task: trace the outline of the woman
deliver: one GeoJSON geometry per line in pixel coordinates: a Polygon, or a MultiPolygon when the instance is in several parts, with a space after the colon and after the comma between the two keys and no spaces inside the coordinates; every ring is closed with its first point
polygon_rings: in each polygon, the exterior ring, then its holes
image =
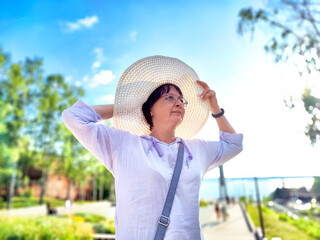
{"type": "Polygon", "coordinates": [[[116,208],[115,223],[117,240],[143,240],[154,239],[159,224],[158,219],[162,212],[177,159],[178,145],[182,144],[185,151],[181,173],[177,188],[175,193],[170,216],[170,222],[166,229],[165,240],[190,239],[203,239],[199,222],[199,190],[203,175],[209,170],[222,164],[236,155],[242,150],[242,134],[237,134],[224,115],[224,110],[219,107],[215,92],[209,88],[207,84],[199,80],[193,69],[178,59],[160,56],[154,56],[142,59],[131,65],[123,74],[118,84],[115,101],[115,105],[100,105],[90,106],[79,100],[70,108],[65,110],[62,114],[63,121],[67,127],[85,148],[89,150],[114,176],[116,193],[116,208]],[[191,139],[201,128],[208,118],[209,108],[220,129],[220,141],[207,141],[191,139]],[[116,128],[110,127],[99,123],[99,121],[112,118],[113,116],[116,128]]]}

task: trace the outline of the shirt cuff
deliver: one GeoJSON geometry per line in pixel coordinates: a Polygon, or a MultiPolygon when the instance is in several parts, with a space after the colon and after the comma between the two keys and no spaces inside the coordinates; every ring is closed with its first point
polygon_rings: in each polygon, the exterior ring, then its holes
{"type": "Polygon", "coordinates": [[[70,109],[73,113],[77,115],[84,116],[89,120],[94,122],[98,122],[103,120],[101,116],[97,113],[96,112],[92,107],[81,100],[78,100],[70,109]]]}
{"type": "Polygon", "coordinates": [[[220,140],[225,141],[230,143],[241,144],[242,144],[243,138],[243,134],[239,133],[229,133],[219,130],[220,138],[220,140]]]}

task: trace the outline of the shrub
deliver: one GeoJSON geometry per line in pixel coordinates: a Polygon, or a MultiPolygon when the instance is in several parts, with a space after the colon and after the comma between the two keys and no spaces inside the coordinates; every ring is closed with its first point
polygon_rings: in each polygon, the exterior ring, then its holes
{"type": "Polygon", "coordinates": [[[279,213],[279,220],[287,222],[288,220],[288,218],[286,214],[285,213],[281,213],[280,215],[279,213]]]}
{"type": "Polygon", "coordinates": [[[109,221],[104,221],[100,223],[95,223],[93,226],[93,230],[94,228],[95,233],[109,233],[113,234],[115,233],[115,229],[113,220],[109,221]]]}
{"type": "Polygon", "coordinates": [[[80,217],[84,219],[86,223],[87,222],[94,223],[99,223],[106,220],[107,219],[103,216],[95,214],[87,213],[75,213],[71,216],[76,217],[80,217]]]}
{"type": "Polygon", "coordinates": [[[107,226],[105,224],[101,223],[95,223],[93,226],[93,228],[96,234],[97,233],[111,233],[111,232],[107,226]]]}
{"type": "Polygon", "coordinates": [[[246,204],[246,197],[244,196],[242,196],[239,198],[240,202],[241,202],[245,204],[246,204]]]}
{"type": "Polygon", "coordinates": [[[109,233],[114,234],[115,232],[114,220],[108,220],[103,216],[95,214],[87,213],[73,213],[75,214],[60,216],[63,218],[67,218],[75,222],[92,224],[93,231],[96,233],[109,233]]]}
{"type": "Polygon", "coordinates": [[[82,239],[80,240],[92,239],[91,234],[92,236],[93,230],[89,223],[81,223],[77,224],[69,219],[65,219],[54,217],[47,217],[37,216],[35,217],[0,217],[0,239],[9,240],[17,239],[26,240],[43,239],[47,240],[62,239],[67,240],[82,239]]]}
{"type": "Polygon", "coordinates": [[[199,203],[200,207],[206,207],[210,204],[209,203],[203,200],[200,200],[199,203]]]}
{"type": "Polygon", "coordinates": [[[71,217],[73,221],[78,222],[84,222],[87,220],[83,217],[79,216],[73,216],[71,217]]]}

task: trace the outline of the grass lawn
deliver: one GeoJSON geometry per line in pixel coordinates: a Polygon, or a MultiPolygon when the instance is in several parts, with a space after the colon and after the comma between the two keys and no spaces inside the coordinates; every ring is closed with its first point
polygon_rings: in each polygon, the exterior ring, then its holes
{"type": "MultiPolygon", "coordinates": [[[[28,198],[24,197],[13,197],[12,205],[12,208],[17,208],[26,207],[35,206],[39,205],[39,198],[32,197],[28,198]]],[[[44,197],[44,203],[50,202],[51,207],[65,206],[64,205],[66,200],[53,198],[48,197],[44,197]]],[[[7,202],[0,201],[0,209],[6,209],[7,203],[7,202]]],[[[79,204],[92,203],[95,201],[76,201],[73,203],[79,204]]]]}
{"type": "MultiPolygon", "coordinates": [[[[285,221],[280,220],[279,218],[279,214],[269,209],[264,207],[263,210],[263,218],[265,230],[266,237],[270,239],[273,237],[279,237],[283,240],[316,240],[320,238],[314,238],[309,236],[306,231],[303,231],[289,223],[285,221]]],[[[255,226],[260,226],[258,211],[257,206],[252,205],[248,204],[247,206],[247,210],[255,226]]]]}

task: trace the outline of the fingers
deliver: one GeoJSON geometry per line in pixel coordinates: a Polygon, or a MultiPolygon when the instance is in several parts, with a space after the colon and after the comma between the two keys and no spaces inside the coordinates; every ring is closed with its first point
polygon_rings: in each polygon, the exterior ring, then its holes
{"type": "Polygon", "coordinates": [[[200,97],[200,99],[204,101],[208,99],[208,98],[215,97],[216,95],[215,91],[211,90],[208,85],[208,84],[202,81],[198,80],[197,79],[197,84],[203,88],[203,92],[202,93],[199,97],[200,97]]]}
{"type": "Polygon", "coordinates": [[[206,83],[199,80],[197,80],[196,83],[200,86],[206,89],[206,88],[210,88],[209,87],[206,83]]]}
{"type": "Polygon", "coordinates": [[[200,99],[204,101],[211,97],[215,96],[216,95],[215,91],[214,91],[210,89],[205,89],[201,95],[200,94],[200,99]]]}
{"type": "Polygon", "coordinates": [[[201,95],[200,94],[200,99],[203,100],[205,95],[207,94],[210,89],[204,89],[201,95]]]}

